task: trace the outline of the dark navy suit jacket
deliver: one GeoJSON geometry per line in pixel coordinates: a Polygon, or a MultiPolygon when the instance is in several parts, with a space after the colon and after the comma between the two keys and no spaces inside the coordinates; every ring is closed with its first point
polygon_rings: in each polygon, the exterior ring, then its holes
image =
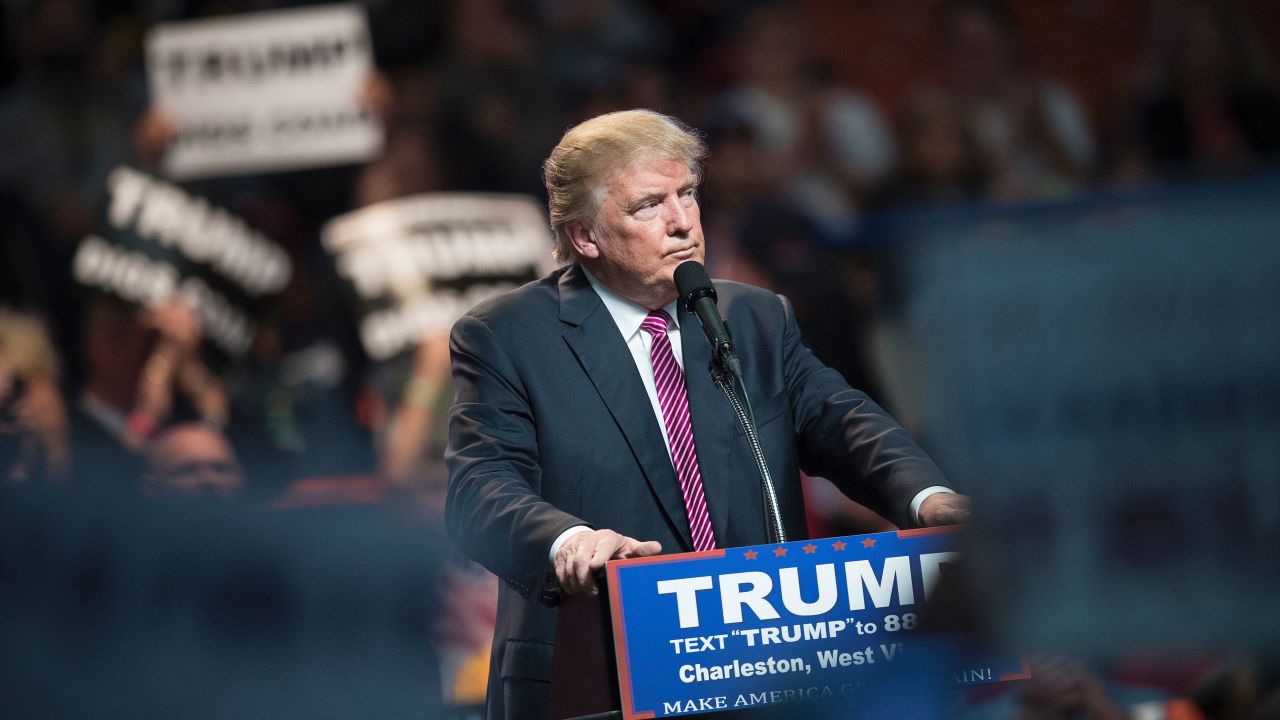
{"type": "MultiPolygon", "coordinates": [[[[490,718],[542,718],[554,643],[555,611],[538,602],[549,594],[548,555],[553,541],[567,528],[584,524],[644,540],[659,540],[665,553],[691,551],[692,543],[678,482],[638,369],[612,317],[578,265],[572,265],[524,287],[480,304],[454,325],[451,341],[456,398],[451,413],[448,461],[450,476],[446,515],[450,534],[462,549],[505,581],[500,594],[488,699],[490,718]]],[[[911,500],[922,488],[946,483],[934,464],[881,408],[823,364],[803,345],[788,300],[771,292],[738,283],[716,281],[719,305],[744,366],[746,385],[790,540],[807,537],[799,471],[830,479],[848,495],[906,528],[911,500]]],[[[768,543],[759,477],[730,404],[706,372],[711,355],[695,316],[681,309],[682,354],[697,455],[718,547],[768,543]]]]}

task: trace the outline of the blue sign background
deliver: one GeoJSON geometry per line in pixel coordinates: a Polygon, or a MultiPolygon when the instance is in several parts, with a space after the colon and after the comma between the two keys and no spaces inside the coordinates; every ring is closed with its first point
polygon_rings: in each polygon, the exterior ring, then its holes
{"type": "MultiPolygon", "coordinates": [[[[920,555],[955,552],[958,538],[953,531],[926,530],[893,532],[609,562],[608,571],[624,715],[629,718],[663,717],[845,695],[873,673],[892,664],[901,665],[932,639],[916,633],[919,611],[926,598],[920,555]],[[755,571],[769,575],[773,586],[764,598],[778,613],[777,619],[759,619],[749,603],[742,606],[741,622],[725,622],[720,575],[755,571]],[[837,598],[830,611],[815,615],[795,615],[784,606],[781,570],[795,567],[801,601],[811,603],[819,598],[818,565],[833,565],[837,598]],[[659,593],[659,582],[709,576],[715,587],[684,593],[696,599],[698,625],[681,628],[677,593],[659,593]],[[907,557],[911,576],[909,591],[904,583],[895,584],[885,607],[877,607],[866,588],[893,575],[885,571],[886,558],[907,557]],[[874,576],[871,583],[846,583],[846,562],[866,560],[874,576]],[[851,591],[862,592],[864,609],[852,611],[851,591]]],[[[1025,678],[1022,660],[953,669],[958,685],[1025,678]]]]}

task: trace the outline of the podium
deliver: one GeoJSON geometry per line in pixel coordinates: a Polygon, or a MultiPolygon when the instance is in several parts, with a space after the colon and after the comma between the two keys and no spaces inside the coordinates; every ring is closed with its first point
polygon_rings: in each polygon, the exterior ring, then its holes
{"type": "Polygon", "coordinates": [[[931,528],[609,561],[597,596],[565,597],[560,608],[548,696],[548,717],[554,720],[643,720],[666,717],[733,719],[843,718],[854,712],[862,718],[944,717],[960,687],[1025,679],[1029,670],[1020,656],[971,644],[944,619],[956,608],[953,592],[934,593],[940,587],[954,591],[960,547],[953,529],[931,528]]]}
{"type": "Polygon", "coordinates": [[[622,720],[607,584],[603,570],[595,579],[601,594],[594,596],[581,595],[564,598],[558,610],[555,653],[551,672],[547,720],[622,720]]]}
{"type": "MultiPolygon", "coordinates": [[[[596,578],[600,594],[594,597],[582,595],[564,598],[558,609],[556,645],[550,680],[547,720],[623,720],[611,620],[608,585],[603,570],[596,578]]],[[[787,716],[774,709],[756,709],[721,713],[686,715],[692,720],[711,718],[718,720],[779,720],[787,716]]]]}

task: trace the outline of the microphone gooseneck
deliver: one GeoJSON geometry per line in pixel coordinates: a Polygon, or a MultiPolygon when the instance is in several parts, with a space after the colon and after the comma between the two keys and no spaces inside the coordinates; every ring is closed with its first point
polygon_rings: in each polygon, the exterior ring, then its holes
{"type": "Polygon", "coordinates": [[[747,392],[741,363],[733,348],[732,339],[716,306],[717,294],[704,267],[696,261],[686,261],[676,268],[674,277],[681,303],[685,309],[697,316],[712,349],[711,375],[713,383],[724,393],[744,431],[751,457],[760,475],[765,529],[771,542],[786,542],[787,537],[777,494],[757,431],[747,392]],[[734,377],[743,390],[740,398],[733,386],[734,377]]]}

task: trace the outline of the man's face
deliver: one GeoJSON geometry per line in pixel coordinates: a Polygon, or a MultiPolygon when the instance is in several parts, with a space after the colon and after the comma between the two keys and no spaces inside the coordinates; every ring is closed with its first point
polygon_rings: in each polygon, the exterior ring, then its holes
{"type": "Polygon", "coordinates": [[[210,500],[228,502],[235,500],[243,488],[244,478],[232,448],[217,432],[193,426],[188,426],[170,431],[156,441],[148,453],[149,470],[147,486],[149,494],[173,498],[210,500]]]}
{"type": "Polygon", "coordinates": [[[572,236],[579,256],[600,281],[626,299],[651,309],[660,308],[677,298],[673,275],[676,267],[687,260],[704,261],[705,250],[696,191],[697,179],[683,162],[670,159],[641,159],[629,163],[610,175],[594,228],[580,228],[572,236]]]}

